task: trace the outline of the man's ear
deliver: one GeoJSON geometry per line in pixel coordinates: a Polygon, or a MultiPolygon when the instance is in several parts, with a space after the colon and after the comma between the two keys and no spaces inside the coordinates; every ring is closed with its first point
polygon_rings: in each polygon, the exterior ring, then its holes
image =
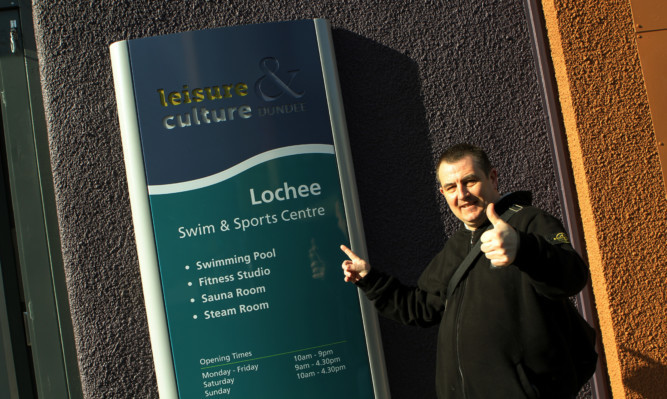
{"type": "Polygon", "coordinates": [[[496,191],[498,191],[498,174],[496,169],[494,168],[493,167],[489,173],[489,179],[491,179],[493,185],[496,191]]]}

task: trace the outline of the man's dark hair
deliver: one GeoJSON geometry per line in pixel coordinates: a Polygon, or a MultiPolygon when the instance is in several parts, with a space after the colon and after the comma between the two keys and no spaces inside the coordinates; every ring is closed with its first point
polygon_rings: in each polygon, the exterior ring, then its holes
{"type": "Polygon", "coordinates": [[[440,159],[437,165],[438,168],[444,162],[449,164],[454,163],[469,155],[473,157],[473,159],[485,174],[488,177],[493,167],[492,166],[486,153],[480,147],[465,143],[459,143],[448,148],[441,154],[440,159]]]}

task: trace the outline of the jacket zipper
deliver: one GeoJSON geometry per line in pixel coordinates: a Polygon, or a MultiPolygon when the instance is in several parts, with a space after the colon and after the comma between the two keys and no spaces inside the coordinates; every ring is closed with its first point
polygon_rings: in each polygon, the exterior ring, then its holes
{"type": "MultiPolygon", "coordinates": [[[[461,359],[460,336],[461,318],[465,295],[466,280],[464,279],[461,283],[459,290],[459,294],[461,299],[457,310],[456,323],[456,347],[457,365],[459,376],[461,380],[461,389],[462,397],[466,399],[465,380],[462,368],[461,359]]],[[[470,242],[469,246],[468,251],[470,251],[474,245],[475,231],[470,231],[470,242]]]]}
{"type": "Polygon", "coordinates": [[[457,365],[459,376],[461,380],[461,387],[462,397],[466,399],[465,384],[465,380],[462,368],[461,361],[460,350],[461,352],[460,343],[460,334],[461,316],[464,298],[466,281],[464,280],[461,284],[459,288],[459,294],[461,298],[457,311],[456,322],[456,347],[457,365]]]}

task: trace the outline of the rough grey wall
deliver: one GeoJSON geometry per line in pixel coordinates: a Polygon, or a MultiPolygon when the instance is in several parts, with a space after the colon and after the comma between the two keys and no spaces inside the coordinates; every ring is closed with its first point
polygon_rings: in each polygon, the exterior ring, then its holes
{"type": "MultiPolygon", "coordinates": [[[[436,189],[433,165],[439,151],[451,144],[465,140],[485,147],[500,170],[501,190],[532,189],[537,205],[559,215],[558,195],[522,0],[398,1],[367,1],[357,0],[306,2],[266,0],[222,2],[206,1],[158,2],[146,0],[61,1],[33,0],[33,4],[64,257],[83,388],[86,398],[157,397],[125,177],[108,49],[113,41],[191,30],[241,24],[322,17],[331,21],[371,263],[397,275],[406,282],[414,283],[427,262],[456,227],[436,189]]],[[[381,324],[392,394],[394,399],[435,398],[433,376],[436,329],[412,329],[382,319],[381,324]]]]}

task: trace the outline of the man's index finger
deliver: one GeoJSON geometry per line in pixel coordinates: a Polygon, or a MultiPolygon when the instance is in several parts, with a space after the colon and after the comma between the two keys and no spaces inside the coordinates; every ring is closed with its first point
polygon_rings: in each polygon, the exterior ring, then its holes
{"type": "Polygon", "coordinates": [[[360,259],[360,257],[356,255],[353,251],[344,245],[341,245],[340,248],[351,260],[356,260],[360,259]]]}

